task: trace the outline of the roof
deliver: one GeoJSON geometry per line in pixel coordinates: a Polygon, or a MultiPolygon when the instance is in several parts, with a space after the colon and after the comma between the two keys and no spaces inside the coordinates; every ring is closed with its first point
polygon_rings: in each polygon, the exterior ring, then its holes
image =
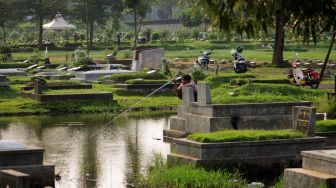
{"type": "Polygon", "coordinates": [[[59,30],[68,29],[76,29],[76,26],[71,24],[68,24],[64,19],[61,14],[56,14],[55,18],[50,22],[46,24],[43,25],[43,29],[59,30]]]}

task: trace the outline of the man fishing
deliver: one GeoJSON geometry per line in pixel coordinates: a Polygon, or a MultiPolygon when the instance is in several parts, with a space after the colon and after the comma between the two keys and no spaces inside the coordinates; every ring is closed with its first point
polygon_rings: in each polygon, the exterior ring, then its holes
{"type": "Polygon", "coordinates": [[[191,76],[187,74],[183,76],[182,77],[182,81],[180,85],[178,86],[177,87],[176,79],[177,78],[173,79],[174,85],[174,91],[177,97],[180,97],[178,98],[182,99],[182,88],[185,87],[191,87],[193,89],[195,101],[197,101],[197,86],[192,80],[191,76]]]}

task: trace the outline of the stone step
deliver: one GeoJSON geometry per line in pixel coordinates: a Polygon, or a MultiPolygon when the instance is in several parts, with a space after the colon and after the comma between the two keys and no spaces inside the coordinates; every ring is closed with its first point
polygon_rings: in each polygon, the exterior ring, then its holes
{"type": "Polygon", "coordinates": [[[173,130],[181,131],[185,132],[185,119],[178,117],[174,116],[176,117],[171,117],[170,120],[170,129],[173,130]]]}
{"type": "Polygon", "coordinates": [[[188,156],[177,154],[168,154],[167,156],[167,160],[168,164],[177,165],[183,165],[188,164],[193,165],[197,165],[197,163],[200,159],[188,156]]]}
{"type": "Polygon", "coordinates": [[[317,150],[315,151],[304,151],[300,154],[303,156],[302,168],[309,170],[312,170],[333,175],[336,176],[336,170],[335,172],[336,166],[336,150],[317,150]]]}
{"type": "Polygon", "coordinates": [[[168,129],[164,130],[163,131],[163,135],[164,137],[177,138],[183,138],[187,136],[187,133],[182,131],[170,130],[166,130],[168,129]]]}
{"type": "Polygon", "coordinates": [[[294,168],[290,169],[285,169],[284,176],[284,186],[282,187],[291,188],[312,188],[327,187],[327,188],[336,186],[336,176],[311,170],[309,170],[301,168],[294,168]]]}

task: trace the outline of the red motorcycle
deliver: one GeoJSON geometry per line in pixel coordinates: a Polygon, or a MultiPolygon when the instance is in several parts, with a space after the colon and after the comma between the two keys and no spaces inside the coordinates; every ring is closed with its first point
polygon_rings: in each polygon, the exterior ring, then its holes
{"type": "Polygon", "coordinates": [[[292,74],[290,74],[289,73],[288,78],[293,78],[295,83],[300,86],[309,86],[314,89],[317,89],[319,85],[320,81],[320,77],[319,74],[310,67],[306,68],[302,68],[300,67],[301,63],[300,60],[296,60],[292,65],[292,74]]]}

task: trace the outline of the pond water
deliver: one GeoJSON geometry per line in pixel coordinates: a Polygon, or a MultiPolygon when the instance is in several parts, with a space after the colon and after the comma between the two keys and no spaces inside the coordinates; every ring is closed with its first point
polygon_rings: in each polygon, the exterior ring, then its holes
{"type": "Polygon", "coordinates": [[[112,116],[102,115],[71,115],[67,116],[43,116],[21,117],[0,118],[0,139],[7,140],[16,140],[24,144],[33,145],[45,148],[44,161],[55,165],[55,173],[61,175],[61,180],[55,182],[57,188],[100,187],[112,188],[133,187],[136,175],[145,173],[149,163],[153,158],[154,153],[160,153],[165,157],[170,151],[170,145],[162,141],[162,130],[168,127],[168,117],[143,119],[131,118],[125,118],[119,119],[111,125],[103,127],[105,123],[111,120],[112,116]]]}

